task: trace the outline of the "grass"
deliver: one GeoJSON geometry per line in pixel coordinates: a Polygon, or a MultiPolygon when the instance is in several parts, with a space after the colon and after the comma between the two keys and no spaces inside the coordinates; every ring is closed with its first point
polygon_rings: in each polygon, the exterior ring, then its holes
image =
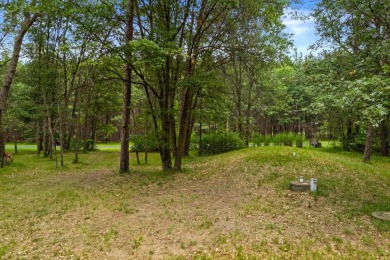
{"type": "Polygon", "coordinates": [[[122,176],[117,173],[119,153],[110,149],[80,154],[80,164],[72,164],[73,154],[65,154],[65,167],[57,170],[53,160],[36,156],[33,150],[23,149],[20,145],[19,153],[14,155],[14,162],[0,171],[0,258],[9,259],[31,258],[46,259],[60,258],[135,259],[154,258],[161,259],[252,259],[273,258],[304,259],[371,259],[390,258],[390,223],[372,219],[371,212],[381,210],[390,211],[390,159],[374,156],[369,164],[361,164],[361,155],[357,153],[341,152],[330,147],[321,149],[300,149],[293,147],[255,147],[219,155],[198,157],[193,155],[185,160],[183,173],[172,172],[166,173],[161,172],[158,154],[150,154],[148,164],[138,166],[132,154],[131,159],[131,172],[122,176]],[[295,193],[288,190],[289,182],[299,177],[318,178],[318,191],[314,193],[295,193]]]}
{"type": "MultiPolygon", "coordinates": [[[[120,143],[118,142],[111,142],[109,143],[97,143],[96,146],[97,150],[104,151],[119,151],[120,149],[120,143]]],[[[35,143],[18,143],[17,146],[18,152],[29,152],[36,151],[37,148],[35,143]]],[[[6,146],[6,151],[14,153],[14,144],[12,143],[7,143],[6,146]]],[[[129,144],[132,145],[132,143],[129,144]]],[[[58,146],[57,149],[59,149],[58,146]]]]}

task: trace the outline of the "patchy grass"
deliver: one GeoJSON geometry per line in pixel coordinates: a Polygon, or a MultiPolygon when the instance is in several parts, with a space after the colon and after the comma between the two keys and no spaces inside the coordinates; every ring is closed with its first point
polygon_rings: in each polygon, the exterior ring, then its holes
{"type": "Polygon", "coordinates": [[[80,164],[72,164],[73,154],[65,154],[65,168],[56,170],[54,161],[40,157],[28,151],[22,151],[14,156],[14,162],[0,171],[0,258],[11,259],[30,258],[47,259],[63,258],[100,259],[189,259],[253,259],[257,258],[320,259],[366,259],[390,258],[390,223],[372,219],[370,214],[374,211],[383,210],[390,211],[390,159],[374,156],[370,164],[361,164],[361,155],[356,153],[337,152],[333,149],[300,149],[293,147],[256,147],[214,156],[186,158],[184,173],[161,173],[158,154],[149,154],[149,164],[137,166],[133,155],[131,173],[123,175],[117,173],[119,152],[101,151],[80,154],[80,164]],[[314,193],[295,193],[288,190],[289,182],[299,177],[318,178],[318,191],[314,193]]]}
{"type": "MultiPolygon", "coordinates": [[[[102,151],[120,151],[120,143],[118,142],[109,142],[107,143],[96,143],[96,149],[102,151]]],[[[37,151],[37,147],[36,144],[32,143],[17,143],[17,148],[18,152],[30,152],[37,151]]],[[[8,152],[14,153],[15,149],[14,143],[7,143],[5,147],[8,152]]],[[[61,148],[57,146],[57,151],[61,148]]],[[[130,142],[130,147],[133,143],[130,142]]]]}

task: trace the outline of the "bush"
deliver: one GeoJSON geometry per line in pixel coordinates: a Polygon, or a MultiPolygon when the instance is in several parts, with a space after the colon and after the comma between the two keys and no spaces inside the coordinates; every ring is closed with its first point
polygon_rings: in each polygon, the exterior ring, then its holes
{"type": "Polygon", "coordinates": [[[296,143],[297,147],[303,148],[303,142],[304,138],[302,134],[286,133],[280,133],[282,134],[272,135],[258,135],[254,137],[252,141],[256,146],[260,146],[264,143],[264,146],[269,146],[271,143],[276,146],[282,145],[287,146],[293,146],[294,142],[296,143]]]}
{"type": "Polygon", "coordinates": [[[279,134],[271,136],[270,137],[270,142],[273,143],[274,146],[278,146],[283,145],[283,137],[279,134]]]}
{"type": "Polygon", "coordinates": [[[199,134],[195,132],[194,131],[191,135],[190,141],[190,145],[189,149],[192,150],[198,150],[199,148],[199,134]]]}
{"type": "Polygon", "coordinates": [[[158,151],[159,149],[158,141],[156,137],[152,135],[132,135],[131,137],[130,135],[130,140],[133,144],[131,148],[131,151],[134,152],[145,152],[145,150],[150,151],[158,151]]]}
{"type": "Polygon", "coordinates": [[[91,139],[87,139],[85,142],[84,149],[87,151],[92,151],[96,150],[96,146],[95,141],[91,139]]]}
{"type": "Polygon", "coordinates": [[[301,148],[303,147],[304,136],[302,134],[298,133],[297,135],[296,133],[295,139],[296,147],[301,148]]]}
{"type": "Polygon", "coordinates": [[[76,149],[76,143],[78,140],[78,150],[91,151],[95,151],[96,149],[96,144],[94,140],[92,139],[87,139],[84,143],[84,140],[82,140],[72,139],[70,145],[70,149],[73,151],[77,150],[76,149]]]}
{"type": "Polygon", "coordinates": [[[265,136],[260,134],[261,135],[255,135],[257,136],[253,137],[252,142],[253,142],[255,146],[261,146],[264,142],[265,144],[265,136]]]}
{"type": "MultiPolygon", "coordinates": [[[[366,137],[365,133],[359,133],[349,139],[345,138],[340,140],[341,141],[344,148],[346,150],[356,151],[363,152],[365,147],[365,141],[366,137]]],[[[373,148],[375,148],[375,137],[373,140],[373,148]]]]}
{"type": "Polygon", "coordinates": [[[295,138],[295,135],[292,133],[282,133],[281,135],[280,133],[280,137],[281,143],[285,146],[292,146],[294,142],[295,138]]]}
{"type": "Polygon", "coordinates": [[[241,139],[237,133],[229,133],[221,131],[220,131],[206,135],[202,139],[200,150],[201,154],[216,154],[230,151],[240,149],[245,147],[245,142],[241,139]]]}
{"type": "Polygon", "coordinates": [[[272,136],[268,135],[265,135],[264,138],[264,144],[265,146],[269,146],[272,141],[272,136]]]}

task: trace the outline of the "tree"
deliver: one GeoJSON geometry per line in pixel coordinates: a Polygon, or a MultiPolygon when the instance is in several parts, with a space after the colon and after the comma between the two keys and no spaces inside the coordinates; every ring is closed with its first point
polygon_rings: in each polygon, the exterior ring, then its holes
{"type": "Polygon", "coordinates": [[[17,142],[22,139],[34,137],[34,120],[36,115],[39,114],[38,110],[33,101],[30,95],[32,91],[32,87],[19,82],[14,82],[13,88],[11,88],[9,97],[8,99],[7,112],[4,118],[4,123],[6,132],[6,136],[13,136],[15,147],[15,154],[17,151],[17,142]]]}
{"type": "MultiPolygon", "coordinates": [[[[3,161],[5,149],[5,141],[4,137],[5,135],[3,127],[3,120],[6,109],[8,94],[13,80],[15,75],[17,66],[19,59],[23,41],[24,37],[31,26],[32,26],[39,16],[39,13],[31,13],[31,10],[28,9],[35,6],[37,1],[32,1],[30,6],[24,7],[23,14],[23,20],[20,25],[19,31],[15,38],[13,48],[13,52],[11,58],[9,62],[8,68],[0,90],[0,167],[3,167],[4,162],[3,161]]],[[[2,3],[0,7],[5,6],[2,3]]],[[[6,3],[5,7],[9,7],[6,3]]]]}
{"type": "Polygon", "coordinates": [[[79,1],[75,3],[65,2],[54,9],[49,6],[42,9],[40,22],[31,29],[26,43],[25,54],[29,60],[23,63],[23,70],[20,74],[20,80],[26,84],[33,87],[32,96],[37,107],[43,107],[44,115],[35,117],[37,128],[37,139],[38,153],[43,150],[45,156],[52,156],[57,141],[61,147],[61,167],[63,163],[63,151],[76,148],[74,163],[78,161],[77,154],[80,146],[85,151],[92,148],[97,135],[98,121],[113,111],[118,112],[117,100],[119,82],[123,77],[117,78],[115,72],[110,71],[115,61],[115,66],[123,66],[115,45],[106,43],[111,40],[112,34],[119,30],[114,30],[119,22],[111,23],[102,22],[107,18],[102,15],[107,14],[111,6],[93,4],[89,1],[79,1]],[[111,50],[111,55],[107,55],[107,49],[111,50]]]}
{"type": "MultiPolygon", "coordinates": [[[[143,86],[154,121],[155,132],[160,143],[160,153],[163,170],[173,169],[182,170],[182,158],[187,154],[192,130],[195,122],[195,116],[194,112],[197,107],[200,95],[208,84],[204,79],[205,68],[211,71],[221,64],[232,45],[226,39],[232,39],[235,31],[231,30],[234,18],[239,17],[251,9],[252,25],[256,24],[264,14],[264,24],[260,24],[264,29],[277,27],[275,23],[279,18],[285,2],[280,2],[273,4],[263,2],[245,1],[238,3],[234,1],[202,1],[188,0],[186,1],[155,1],[141,2],[136,8],[137,20],[140,39],[134,42],[134,65],[133,69],[139,81],[137,83],[143,86]],[[172,168],[172,154],[174,155],[175,162],[172,168]],[[271,25],[265,28],[266,23],[271,25]]],[[[268,34],[264,38],[281,33],[276,30],[270,29],[268,34]]],[[[256,28],[249,26],[248,30],[249,34],[255,34],[256,28]]],[[[242,32],[242,43],[249,37],[242,32]]],[[[250,21],[242,19],[243,24],[250,21]]],[[[245,53],[243,47],[241,53],[245,53]]]]}
{"type": "MultiPolygon", "coordinates": [[[[125,61],[124,78],[123,101],[122,115],[121,136],[121,144],[120,167],[120,172],[123,173],[129,171],[129,141],[130,132],[129,128],[130,124],[130,116],[131,94],[132,69],[131,66],[131,50],[125,50],[125,61]]],[[[134,28],[133,22],[134,18],[135,6],[135,0],[128,0],[127,5],[126,25],[126,29],[124,41],[126,46],[133,40],[134,28]]]]}
{"type": "MultiPolygon", "coordinates": [[[[356,92],[362,94],[360,101],[364,100],[365,106],[369,106],[373,100],[364,98],[367,84],[372,88],[369,92],[375,92],[375,86],[367,83],[378,80],[378,78],[386,81],[389,75],[386,69],[389,65],[390,56],[387,50],[389,46],[388,39],[390,35],[390,28],[388,23],[390,10],[390,6],[387,0],[369,1],[334,1],[324,0],[319,3],[314,15],[316,19],[317,29],[322,38],[320,45],[325,42],[331,43],[335,49],[347,56],[353,67],[349,72],[344,74],[344,78],[337,79],[341,81],[352,76],[355,83],[345,82],[352,85],[359,90],[356,92]]],[[[365,154],[363,158],[365,162],[369,161],[371,150],[373,131],[380,125],[369,120],[366,125],[366,135],[365,154]]],[[[383,108],[382,112],[388,115],[389,111],[387,104],[379,103],[383,108]]],[[[386,130],[382,137],[382,145],[387,146],[387,141],[386,130]]],[[[383,115],[383,120],[388,120],[387,116],[383,115]]],[[[380,98],[373,102],[381,102],[380,98]]]]}

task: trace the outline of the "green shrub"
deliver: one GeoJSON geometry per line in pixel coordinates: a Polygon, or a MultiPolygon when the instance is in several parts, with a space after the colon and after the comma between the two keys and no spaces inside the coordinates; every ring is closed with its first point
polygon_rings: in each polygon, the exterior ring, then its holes
{"type": "Polygon", "coordinates": [[[230,151],[240,149],[245,147],[245,142],[241,139],[237,133],[230,133],[219,131],[203,136],[200,151],[203,154],[216,154],[230,151]]]}
{"type": "Polygon", "coordinates": [[[265,146],[269,146],[272,141],[272,136],[270,135],[265,135],[264,138],[264,144],[265,146]]]}
{"type": "Polygon", "coordinates": [[[265,144],[265,136],[260,134],[258,136],[257,134],[254,138],[253,136],[252,142],[253,142],[255,146],[261,146],[264,142],[265,144]]]}
{"type": "Polygon", "coordinates": [[[283,146],[281,145],[288,146],[288,138],[287,133],[281,133],[277,135],[276,135],[279,141],[278,145],[283,146]]]}
{"type": "Polygon", "coordinates": [[[195,150],[199,149],[199,134],[195,132],[194,132],[191,134],[190,145],[189,149],[191,150],[195,150]]]}
{"type": "Polygon", "coordinates": [[[87,139],[85,142],[84,146],[83,146],[86,151],[92,151],[96,150],[96,146],[95,141],[91,139],[87,139]]]}
{"type": "Polygon", "coordinates": [[[299,133],[295,135],[295,139],[296,147],[301,148],[303,147],[304,136],[300,133],[299,133]]]}
{"type": "Polygon", "coordinates": [[[275,135],[258,135],[254,137],[252,141],[256,146],[261,146],[263,143],[265,147],[270,145],[270,143],[271,143],[276,146],[282,145],[287,146],[293,146],[294,143],[296,143],[297,147],[302,147],[304,138],[303,138],[302,134],[296,134],[289,132],[291,133],[283,133],[275,135]]]}
{"type": "Polygon", "coordinates": [[[131,147],[131,151],[134,152],[145,152],[145,150],[150,151],[158,151],[159,149],[158,141],[156,137],[152,135],[132,135],[131,137],[130,135],[130,140],[133,144],[131,147]]]}
{"type": "Polygon", "coordinates": [[[284,146],[292,146],[295,140],[295,135],[293,133],[289,132],[290,133],[284,133],[280,134],[281,139],[281,143],[282,142],[284,146]]]}
{"type": "MultiPolygon", "coordinates": [[[[363,133],[359,133],[349,139],[345,138],[346,139],[341,139],[342,144],[345,150],[347,150],[363,152],[365,147],[365,143],[366,135],[363,133]]],[[[375,151],[375,145],[379,142],[375,142],[375,137],[373,140],[373,147],[375,151]]]]}
{"type": "Polygon", "coordinates": [[[92,139],[87,139],[86,141],[82,140],[72,139],[70,145],[70,149],[73,151],[77,150],[76,149],[76,143],[78,140],[78,150],[91,151],[97,150],[96,149],[96,144],[94,140],[92,139]]]}
{"type": "Polygon", "coordinates": [[[282,145],[283,143],[283,137],[279,134],[271,136],[270,135],[271,143],[273,143],[273,145],[278,146],[282,145]]]}
{"type": "MultiPolygon", "coordinates": [[[[362,131],[358,133],[354,133],[348,140],[346,137],[338,139],[342,145],[343,149],[351,151],[364,152],[366,139],[366,132],[362,131]]],[[[372,151],[374,152],[381,153],[382,148],[381,139],[380,135],[375,135],[373,136],[372,145],[372,151]]],[[[390,140],[390,138],[388,138],[388,143],[390,140]]]]}

